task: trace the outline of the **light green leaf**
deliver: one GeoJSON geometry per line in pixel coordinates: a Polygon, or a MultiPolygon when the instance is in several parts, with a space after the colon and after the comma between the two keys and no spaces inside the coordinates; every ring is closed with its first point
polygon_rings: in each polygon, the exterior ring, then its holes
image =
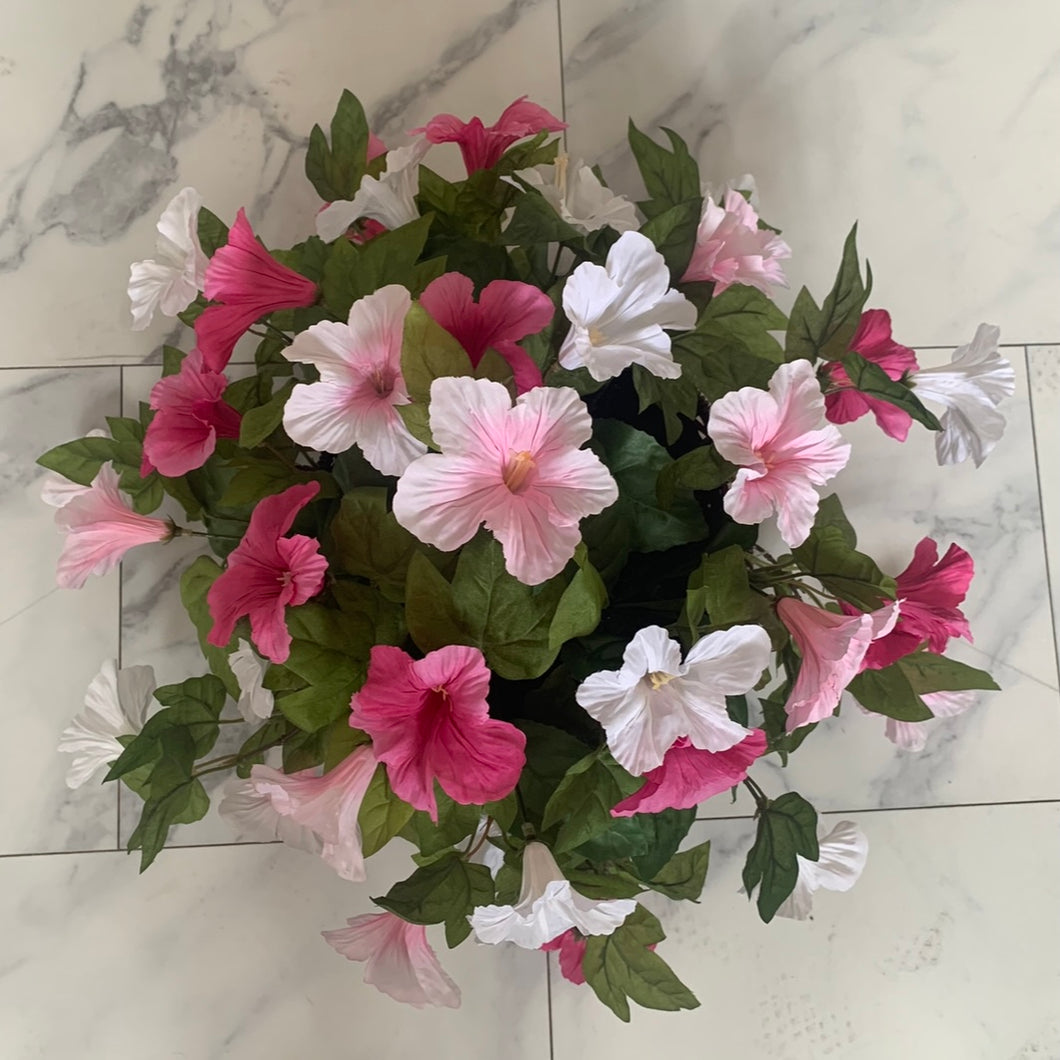
{"type": "Polygon", "coordinates": [[[390,788],[385,766],[379,764],[367,790],[358,815],[362,839],[362,850],[365,857],[371,856],[381,849],[405,827],[414,812],[413,807],[397,797],[390,788]]]}

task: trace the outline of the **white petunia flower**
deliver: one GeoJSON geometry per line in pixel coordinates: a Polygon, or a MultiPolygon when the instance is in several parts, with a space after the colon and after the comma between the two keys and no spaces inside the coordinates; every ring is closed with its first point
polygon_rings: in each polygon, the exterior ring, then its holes
{"type": "Polygon", "coordinates": [[[670,337],[664,329],[689,330],[695,326],[697,313],[694,305],[670,285],[670,273],[662,256],[646,236],[632,231],[622,234],[609,251],[604,267],[588,262],[579,265],[569,277],[563,289],[563,311],[572,324],[559,353],[560,364],[567,369],[585,367],[596,381],[614,378],[632,364],[638,364],[660,378],[678,378],[682,369],[672,358],[670,337]]]}
{"type": "Polygon", "coordinates": [[[266,719],[271,716],[274,706],[274,696],[272,692],[264,688],[262,682],[269,664],[259,657],[246,640],[240,639],[236,650],[229,655],[228,663],[238,683],[241,695],[236,704],[238,710],[247,722],[266,719]]]}
{"type": "Polygon", "coordinates": [[[226,820],[238,839],[268,842],[279,840],[286,844],[316,856],[322,853],[323,843],[312,829],[300,824],[292,818],[281,814],[274,809],[269,795],[257,793],[253,779],[233,777],[226,782],[218,809],[220,816],[226,820]]]}
{"type": "Polygon", "coordinates": [[[580,895],[563,875],[549,849],[539,842],[529,842],[524,850],[522,885],[518,902],[514,905],[477,907],[469,918],[476,937],[482,942],[490,944],[510,942],[527,949],[536,949],[574,927],[584,935],[609,935],[635,910],[637,902],[632,899],[592,900],[580,895]]]}
{"type": "Polygon", "coordinates": [[[726,751],[750,735],[751,731],[728,717],[725,696],[746,693],[756,685],[771,656],[770,640],[764,629],[754,625],[742,625],[709,634],[696,643],[682,663],[680,645],[660,626],[649,626],[639,631],[626,647],[621,670],[596,672],[584,680],[576,691],[576,701],[605,728],[608,745],[615,760],[636,777],[660,766],[667,751],[680,737],[688,737],[693,747],[713,752],[726,751]]]}
{"type": "Polygon", "coordinates": [[[935,436],[937,460],[940,465],[960,463],[971,457],[979,467],[1003,435],[1006,420],[996,407],[1005,398],[1013,395],[1015,388],[1015,374],[1011,364],[998,350],[999,330],[996,326],[980,324],[971,343],[957,348],[948,366],[918,370],[908,380],[918,398],[942,404],[946,410],[939,419],[943,429],[935,436]]]}
{"type": "Polygon", "coordinates": [[[326,242],[331,242],[345,233],[351,224],[362,218],[373,219],[389,229],[396,229],[418,218],[419,212],[415,202],[419,184],[419,164],[431,145],[423,137],[409,145],[386,152],[386,169],[378,179],[369,175],[363,177],[353,200],[335,200],[318,213],[316,220],[317,234],[326,242]]]}
{"type": "Polygon", "coordinates": [[[797,854],[798,876],[794,890],[777,911],[778,916],[802,920],[807,919],[812,911],[813,893],[821,888],[841,892],[851,889],[860,877],[866,863],[868,852],[868,839],[854,822],[842,821],[829,833],[819,840],[819,857],[817,861],[811,861],[797,854]]]}
{"type": "MultiPolygon", "coordinates": [[[[904,750],[918,752],[924,748],[932,728],[934,719],[918,722],[903,722],[887,717],[885,730],[887,738],[904,750]]],[[[977,694],[973,691],[946,691],[921,695],[922,700],[936,718],[952,717],[962,714],[976,702],[977,694]]]]}
{"type": "Polygon", "coordinates": [[[155,258],[134,263],[131,267],[128,293],[131,303],[134,331],[148,328],[157,309],[167,316],[175,316],[193,302],[203,286],[208,259],[202,250],[198,236],[198,216],[203,200],[194,188],[188,187],[181,190],[165,208],[156,226],[159,234],[156,240],[155,258]]]}
{"type": "Polygon", "coordinates": [[[153,668],[149,666],[134,666],[118,670],[114,660],[106,660],[89,685],[84,699],[85,708],[62,733],[58,751],[75,755],[66,777],[67,786],[75,790],[100,769],[107,767],[119,757],[124,749],[117,737],[125,735],[137,735],[142,728],[156,686],[153,668]]]}
{"type": "Polygon", "coordinates": [[[606,226],[620,233],[637,229],[639,224],[634,204],[627,198],[613,193],[603,184],[590,167],[579,159],[573,161],[566,155],[560,154],[554,164],[518,171],[513,175],[535,188],[567,223],[584,233],[590,233],[606,226]]]}

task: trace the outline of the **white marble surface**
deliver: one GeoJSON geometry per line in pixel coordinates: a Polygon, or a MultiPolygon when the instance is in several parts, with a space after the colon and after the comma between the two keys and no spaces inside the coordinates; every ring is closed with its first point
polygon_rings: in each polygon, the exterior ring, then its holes
{"type": "MultiPolygon", "coordinates": [[[[1038,447],[1038,471],[1054,621],[1060,613],[1060,346],[1030,346],[1027,351],[1034,420],[1034,429],[1038,447]]],[[[1057,630],[1057,652],[1060,657],[1060,626],[1057,630]]]]}

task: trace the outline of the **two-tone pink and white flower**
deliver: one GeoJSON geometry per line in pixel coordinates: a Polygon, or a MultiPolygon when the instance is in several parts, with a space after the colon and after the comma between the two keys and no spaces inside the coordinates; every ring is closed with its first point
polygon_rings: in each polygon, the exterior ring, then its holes
{"type": "Polygon", "coordinates": [[[283,351],[288,360],[314,365],[320,374],[319,382],[296,385],[284,408],[284,428],[293,441],[325,453],[340,454],[358,444],[370,464],[384,474],[401,475],[413,461],[428,449],[409,432],[396,409],[410,400],[401,371],[401,357],[404,323],[412,303],[410,293],[401,285],[388,285],[353,303],[346,323],[325,321],[314,325],[297,335],[293,343],[283,351]]]}
{"type": "Polygon", "coordinates": [[[430,453],[414,461],[400,478],[392,508],[397,521],[422,541],[449,552],[470,540],[483,524],[502,544],[507,571],[525,584],[536,585],[559,573],[573,556],[580,539],[579,520],[603,510],[617,499],[619,489],[605,466],[593,452],[580,448],[591,437],[592,421],[583,401],[572,388],[539,387],[519,396],[513,405],[508,391],[500,383],[463,377],[438,378],[431,385],[430,428],[440,453],[430,453]]]}
{"type": "Polygon", "coordinates": [[[806,360],[798,360],[779,366],[771,378],[768,392],[748,386],[726,394],[712,404],[707,431],[721,457],[740,467],[724,498],[724,509],[737,523],[757,524],[776,513],[779,532],[789,548],[802,544],[810,533],[819,504],[818,488],[844,468],[851,452],[835,426],[823,425],[824,399],[812,365],[806,360]]]}
{"type": "Polygon", "coordinates": [[[809,918],[812,912],[813,894],[820,889],[842,892],[850,890],[861,876],[868,857],[868,840],[864,833],[852,821],[841,821],[826,835],[819,839],[819,859],[813,862],[797,853],[798,875],[794,890],[778,909],[776,915],[801,920],[809,918]]]}
{"type": "Polygon", "coordinates": [[[637,232],[627,231],[610,247],[604,267],[587,261],[575,268],[563,288],[563,310],[571,325],[559,352],[559,363],[568,370],[584,366],[595,381],[611,379],[635,363],[661,378],[678,378],[682,367],[673,360],[669,330],[689,331],[696,325],[696,308],[685,296],[670,286],[670,273],[664,259],[649,238],[637,232]]]}
{"type": "Polygon", "coordinates": [[[632,899],[594,900],[579,894],[563,874],[548,847],[539,842],[530,841],[524,850],[522,884],[519,897],[515,905],[491,905],[477,907],[469,917],[472,929],[479,941],[488,944],[511,942],[525,949],[537,949],[574,927],[585,936],[610,935],[635,909],[637,903],[632,899]]]}
{"type": "Polygon", "coordinates": [[[193,302],[204,285],[208,260],[202,250],[198,235],[198,217],[203,200],[195,188],[185,187],[167,204],[157,223],[155,258],[134,263],[131,267],[128,289],[134,330],[143,330],[149,326],[156,311],[174,318],[193,302]]]}
{"type": "Polygon", "coordinates": [[[760,626],[746,625],[712,633],[700,639],[682,661],[680,645],[659,625],[641,628],[625,648],[621,670],[593,673],[580,684],[574,698],[605,730],[608,746],[616,761],[636,777],[662,766],[667,753],[679,739],[686,736],[693,747],[712,752],[726,751],[753,735],[752,731],[728,717],[725,696],[744,694],[756,685],[772,654],[768,635],[760,626]]]}
{"type": "Polygon", "coordinates": [[[290,817],[277,812],[269,795],[259,793],[252,778],[242,779],[233,775],[222,788],[222,798],[218,806],[218,814],[226,821],[239,841],[270,842],[281,841],[287,845],[315,856],[321,856],[323,844],[316,832],[290,817]]]}
{"type": "Polygon", "coordinates": [[[459,1008],[461,999],[460,990],[442,968],[434,951],[427,940],[425,926],[408,923],[388,911],[377,914],[367,914],[347,919],[347,927],[322,932],[324,939],[339,953],[349,960],[366,963],[364,981],[396,1000],[420,1008],[429,1005],[459,1008]]]}

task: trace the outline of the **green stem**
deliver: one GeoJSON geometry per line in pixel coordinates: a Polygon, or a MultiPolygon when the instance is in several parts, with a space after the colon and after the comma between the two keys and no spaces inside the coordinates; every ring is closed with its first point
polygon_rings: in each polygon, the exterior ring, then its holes
{"type": "Polygon", "coordinates": [[[192,536],[239,542],[244,538],[230,535],[215,533],[207,531],[199,531],[184,527],[176,526],[174,530],[174,536],[192,536]]]}
{"type": "Polygon", "coordinates": [[[276,327],[267,321],[263,321],[264,325],[277,337],[283,340],[286,345],[292,344],[293,340],[283,330],[276,327]]]}
{"type": "Polygon", "coordinates": [[[748,788],[755,800],[759,812],[768,805],[769,800],[764,791],[748,775],[743,782],[744,786],[748,788]]]}
{"type": "Polygon", "coordinates": [[[299,472],[307,469],[299,467],[294,461],[290,459],[270,444],[264,442],[264,447],[292,471],[299,472]]]}
{"type": "Polygon", "coordinates": [[[463,853],[464,859],[470,859],[487,842],[489,830],[493,822],[493,818],[488,815],[484,828],[482,838],[476,843],[474,843],[474,834],[470,837],[468,846],[463,853]]]}

